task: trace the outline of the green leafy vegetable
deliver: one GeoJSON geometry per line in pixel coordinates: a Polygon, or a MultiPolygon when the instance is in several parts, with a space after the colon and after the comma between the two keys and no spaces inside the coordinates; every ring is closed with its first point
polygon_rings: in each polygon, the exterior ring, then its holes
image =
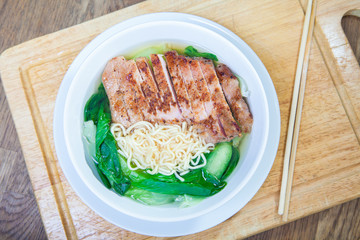
{"type": "Polygon", "coordinates": [[[189,46],[185,48],[184,54],[190,57],[202,57],[216,61],[218,61],[218,60],[217,56],[211,53],[203,53],[197,52],[199,51],[192,46],[189,46]]]}
{"type": "Polygon", "coordinates": [[[86,122],[92,120],[96,125],[95,150],[95,156],[92,157],[97,161],[96,169],[102,181],[107,188],[112,187],[114,191],[122,195],[128,190],[131,184],[130,180],[122,174],[119,155],[117,151],[116,142],[110,131],[111,114],[110,112],[108,99],[103,85],[101,83],[97,93],[93,94],[86,104],[84,112],[84,118],[86,122]]]}
{"type": "Polygon", "coordinates": [[[106,108],[104,105],[106,104],[101,104],[101,106],[98,115],[98,121],[96,135],[96,144],[97,156],[99,153],[100,145],[102,144],[110,131],[110,129],[109,125],[111,121],[111,116],[110,111],[107,106],[106,108]]]}
{"type": "Polygon", "coordinates": [[[109,132],[101,145],[100,150],[102,162],[105,163],[106,169],[112,174],[116,176],[121,174],[121,168],[115,140],[110,132],[109,132]]]}
{"type": "Polygon", "coordinates": [[[98,166],[98,161],[96,155],[95,139],[96,133],[96,127],[91,119],[83,124],[83,140],[86,159],[88,165],[96,177],[100,178],[100,179],[107,188],[111,188],[111,186],[108,180],[104,174],[101,171],[98,166]]]}
{"type": "Polygon", "coordinates": [[[152,178],[148,178],[150,179],[147,179],[137,183],[132,183],[137,187],[145,189],[149,191],[154,192],[165,194],[176,194],[174,195],[186,194],[198,196],[208,196],[212,195],[217,191],[214,191],[214,187],[213,186],[209,184],[207,185],[203,185],[195,183],[190,183],[168,182],[163,182],[152,178]]]}
{"type": "Polygon", "coordinates": [[[131,186],[125,194],[125,196],[129,197],[144,204],[153,206],[174,203],[178,205],[180,207],[188,207],[196,205],[202,201],[207,196],[197,196],[189,195],[185,194],[181,195],[163,194],[149,191],[137,187],[131,186]]]}
{"type": "Polygon", "coordinates": [[[96,154],[96,149],[95,145],[96,137],[96,127],[92,120],[88,120],[90,121],[84,122],[83,127],[83,140],[85,153],[87,153],[91,159],[92,160],[97,163],[96,154]]]}
{"type": "Polygon", "coordinates": [[[224,180],[231,175],[231,174],[237,165],[239,161],[240,157],[240,154],[238,149],[232,146],[232,155],[228,166],[221,178],[221,180],[224,180]]]}
{"type": "MultiPolygon", "coordinates": [[[[192,170],[188,173],[182,176],[182,177],[184,180],[183,182],[189,183],[194,182],[198,182],[203,176],[203,174],[202,169],[194,169],[196,170],[192,170]]],[[[153,176],[151,177],[160,181],[169,182],[179,182],[180,180],[173,175],[168,176],[166,175],[160,174],[156,174],[154,175],[150,175],[153,176]]],[[[146,172],[145,174],[147,174],[146,172]]]]}
{"type": "Polygon", "coordinates": [[[204,179],[205,179],[205,181],[212,184],[216,187],[224,187],[226,184],[227,183],[220,180],[214,175],[210,173],[205,170],[202,170],[202,174],[204,179]]]}
{"type": "Polygon", "coordinates": [[[98,92],[92,95],[88,101],[87,102],[84,109],[84,120],[85,122],[91,120],[93,121],[95,125],[97,125],[98,117],[98,113],[100,109],[100,108],[103,104],[108,106],[109,105],[108,100],[103,84],[101,84],[98,89],[98,92]]]}
{"type": "Polygon", "coordinates": [[[130,187],[131,183],[128,179],[121,174],[118,174],[114,172],[114,169],[108,168],[112,165],[105,162],[100,162],[98,165],[99,168],[104,175],[105,175],[114,191],[120,194],[120,195],[124,195],[127,189],[130,187]]]}
{"type": "Polygon", "coordinates": [[[100,169],[98,165],[96,165],[96,168],[98,173],[101,180],[105,186],[106,188],[110,189],[111,187],[111,185],[108,179],[107,178],[100,169]]]}
{"type": "Polygon", "coordinates": [[[112,178],[111,184],[114,190],[121,195],[124,195],[131,185],[131,184],[130,180],[124,177],[119,177],[114,180],[112,178]]]}
{"type": "MultiPolygon", "coordinates": [[[[129,179],[122,174],[121,168],[119,154],[118,154],[115,140],[113,136],[109,130],[106,130],[107,134],[100,146],[99,152],[100,152],[98,159],[99,159],[99,168],[109,181],[112,187],[115,191],[121,195],[124,195],[128,188],[130,187],[131,183],[129,179]]],[[[100,119],[98,123],[101,123],[100,119]]],[[[99,138],[100,140],[103,138],[99,138]]],[[[101,119],[101,117],[98,118],[101,119]]],[[[98,141],[97,144],[98,146],[98,141]]]]}
{"type": "Polygon", "coordinates": [[[171,203],[175,201],[178,197],[178,195],[163,194],[149,191],[137,187],[131,186],[125,194],[125,196],[127,196],[144,204],[149,205],[161,205],[171,203]]]}
{"type": "Polygon", "coordinates": [[[250,93],[247,85],[245,80],[240,76],[236,74],[235,75],[237,78],[239,82],[240,87],[242,96],[246,98],[247,97],[249,97],[250,93]]]}
{"type": "Polygon", "coordinates": [[[187,183],[195,182],[199,182],[199,180],[200,180],[204,177],[203,173],[203,169],[196,169],[192,170],[188,173],[182,176],[182,177],[184,180],[184,182],[189,182],[187,183]]]}
{"type": "Polygon", "coordinates": [[[210,174],[205,175],[202,169],[198,169],[191,172],[183,176],[185,182],[182,182],[174,176],[167,176],[160,174],[151,175],[142,170],[138,170],[132,171],[127,166],[126,159],[120,155],[120,162],[123,172],[131,181],[133,186],[152,192],[164,194],[178,195],[185,194],[193,195],[198,196],[210,196],[218,192],[225,186],[226,182],[215,181],[216,178],[210,174]]]}

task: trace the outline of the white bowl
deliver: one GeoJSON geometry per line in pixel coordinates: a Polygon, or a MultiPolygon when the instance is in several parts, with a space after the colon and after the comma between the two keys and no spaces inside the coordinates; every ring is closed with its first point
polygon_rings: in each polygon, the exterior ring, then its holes
{"type": "Polygon", "coordinates": [[[225,220],[237,212],[253,197],[265,180],[271,168],[277,152],[280,133],[280,115],[279,106],[275,90],[269,75],[261,61],[245,42],[229,30],[209,20],[192,15],[177,13],[156,13],[139,16],[120,23],[110,28],[98,36],[84,48],[71,65],[62,82],[57,97],[54,115],[54,138],[57,155],[64,174],[75,191],[88,206],[105,219],[122,228],[142,234],[157,236],[176,236],[189,234],[201,231],[214,226],[225,220]],[[220,193],[208,198],[196,206],[187,208],[146,206],[125,197],[120,196],[104,187],[93,174],[86,161],[82,140],[83,111],[86,102],[96,90],[100,82],[102,72],[108,60],[116,56],[128,53],[142,46],[148,46],[160,42],[180,43],[184,45],[193,45],[217,55],[220,61],[226,64],[237,74],[244,78],[251,94],[247,99],[254,118],[253,128],[247,142],[247,146],[241,153],[241,162],[227,181],[227,185],[220,193]]]}

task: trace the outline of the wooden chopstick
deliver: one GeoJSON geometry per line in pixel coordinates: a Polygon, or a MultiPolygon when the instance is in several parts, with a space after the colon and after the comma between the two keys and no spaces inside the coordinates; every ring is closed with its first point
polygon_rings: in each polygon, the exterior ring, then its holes
{"type": "Polygon", "coordinates": [[[303,101],[304,97],[307,73],[310,49],[316,13],[316,0],[308,0],[307,8],[304,23],[297,66],[291,108],[286,144],[285,150],[283,172],[281,187],[278,213],[283,216],[283,221],[287,221],[290,199],[293,176],[295,163],[295,159],[298,139],[303,101]]]}
{"type": "MultiPolygon", "coordinates": [[[[295,159],[297,148],[301,118],[302,109],[303,105],[303,101],[305,92],[305,87],[306,83],[307,73],[309,58],[310,54],[308,53],[307,53],[306,58],[303,69],[300,84],[300,90],[299,97],[296,114],[294,129],[294,133],[292,142],[290,160],[289,173],[288,180],[286,188],[285,202],[283,218],[283,221],[287,221],[290,202],[290,198],[293,178],[294,169],[295,165],[295,159]]],[[[310,45],[312,44],[308,44],[307,50],[305,52],[310,52],[310,45]]]]}

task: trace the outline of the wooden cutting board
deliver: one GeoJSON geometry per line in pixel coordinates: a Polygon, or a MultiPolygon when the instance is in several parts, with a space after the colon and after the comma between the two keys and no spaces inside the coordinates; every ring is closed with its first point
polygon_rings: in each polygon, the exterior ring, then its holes
{"type": "MultiPolygon", "coordinates": [[[[277,214],[283,158],[292,91],[306,1],[291,0],[277,1],[215,1],[147,1],[73,27],[26,42],[7,50],[1,55],[0,64],[1,76],[22,147],[25,159],[46,232],[50,239],[78,238],[115,239],[123,238],[142,239],[149,237],[127,231],[109,223],[96,214],[81,201],[70,187],[61,170],[55,153],[52,130],[53,113],[57,92],[63,77],[69,66],[84,46],[96,36],[109,27],[126,19],[146,13],[168,11],[190,13],[210,19],[230,29],[245,41],[257,54],[268,69],[278,95],[280,105],[282,126],[278,153],[269,176],[259,191],[249,203],[230,219],[206,231],[183,237],[184,239],[223,238],[231,239],[245,237],[284,224],[277,214]]],[[[356,0],[318,0],[318,6],[314,38],[312,46],[300,133],[289,216],[290,221],[309,215],[360,196],[360,145],[360,72],[359,67],[342,30],[340,22],[343,14],[359,14],[360,2],[356,0]]]]}

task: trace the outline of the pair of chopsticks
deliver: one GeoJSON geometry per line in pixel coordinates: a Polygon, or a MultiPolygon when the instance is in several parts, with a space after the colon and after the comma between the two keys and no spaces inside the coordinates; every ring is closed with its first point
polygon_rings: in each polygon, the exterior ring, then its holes
{"type": "Polygon", "coordinates": [[[291,190],[294,170],[295,164],[295,160],[300,124],[306,81],[310,49],[314,26],[316,10],[316,0],[308,0],[301,41],[297,66],[292,100],[290,116],[285,150],[283,171],[281,187],[278,213],[283,216],[283,221],[287,221],[290,201],[291,190]]]}

